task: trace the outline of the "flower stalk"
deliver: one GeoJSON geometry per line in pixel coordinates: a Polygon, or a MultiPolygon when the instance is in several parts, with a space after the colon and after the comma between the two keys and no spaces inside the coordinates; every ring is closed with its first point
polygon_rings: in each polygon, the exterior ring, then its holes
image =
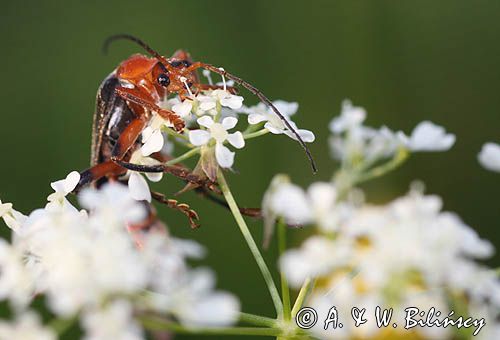
{"type": "MultiPolygon", "coordinates": [[[[285,321],[291,321],[291,313],[290,294],[288,281],[284,272],[280,270],[281,281],[281,285],[283,304],[283,317],[285,321]]],[[[286,239],[286,226],[283,219],[279,219],[278,224],[278,235],[279,253],[281,257],[285,253],[287,244],[286,239]]]]}
{"type": "Polygon", "coordinates": [[[279,293],[271,274],[264,260],[254,239],[253,238],[247,225],[230,190],[225,178],[221,169],[218,170],[218,182],[222,191],[223,195],[227,202],[236,222],[238,225],[257,264],[266,283],[274,305],[276,311],[278,315],[281,315],[283,310],[283,305],[281,301],[279,293]]]}
{"type": "Polygon", "coordinates": [[[178,334],[183,334],[216,335],[228,335],[251,336],[271,336],[275,337],[282,335],[282,330],[278,328],[242,327],[225,327],[221,328],[217,327],[211,327],[189,328],[177,323],[168,321],[162,318],[149,316],[147,317],[139,317],[141,324],[147,329],[153,331],[171,331],[178,334]]]}
{"type": "Polygon", "coordinates": [[[294,318],[298,312],[302,307],[305,300],[307,296],[312,289],[314,284],[311,278],[307,278],[300,289],[299,293],[292,308],[291,313],[291,317],[294,318]]]}

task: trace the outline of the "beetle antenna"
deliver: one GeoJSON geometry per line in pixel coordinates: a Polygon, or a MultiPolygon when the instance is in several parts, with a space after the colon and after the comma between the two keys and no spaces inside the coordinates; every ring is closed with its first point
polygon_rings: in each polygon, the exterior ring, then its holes
{"type": "Polygon", "coordinates": [[[240,78],[229,73],[222,68],[218,68],[214,66],[209,64],[201,63],[202,67],[204,68],[233,80],[236,83],[242,86],[259,98],[260,100],[273,110],[276,115],[282,120],[284,124],[293,134],[297,140],[304,150],[310,162],[313,173],[317,173],[317,167],[313,157],[309,149],[301,137],[296,130],[284,116],[279,111],[271,101],[258,89],[254,86],[240,78]]]}
{"type": "Polygon", "coordinates": [[[103,54],[107,54],[109,46],[116,40],[128,40],[134,42],[140,46],[151,55],[163,63],[165,63],[164,67],[169,68],[169,63],[166,59],[150,46],[140,39],[132,35],[128,34],[117,34],[108,37],[104,42],[102,48],[103,54]]]}

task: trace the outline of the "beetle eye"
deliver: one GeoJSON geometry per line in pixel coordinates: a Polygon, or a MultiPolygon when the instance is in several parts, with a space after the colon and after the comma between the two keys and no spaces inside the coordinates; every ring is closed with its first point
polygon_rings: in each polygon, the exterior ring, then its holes
{"type": "Polygon", "coordinates": [[[159,75],[157,80],[160,85],[165,87],[169,85],[170,83],[170,79],[168,75],[164,73],[163,73],[159,75]]]}

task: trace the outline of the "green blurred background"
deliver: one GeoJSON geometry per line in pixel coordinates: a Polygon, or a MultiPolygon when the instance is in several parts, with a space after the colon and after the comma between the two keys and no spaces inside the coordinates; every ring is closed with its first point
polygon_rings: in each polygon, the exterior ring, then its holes
{"type": "MultiPolygon", "coordinates": [[[[499,220],[500,175],[483,170],[475,160],[481,145],[490,140],[500,142],[500,69],[499,65],[500,1],[128,1],[21,1],[2,0],[0,30],[2,46],[0,56],[1,74],[0,95],[2,105],[1,135],[0,199],[15,203],[16,209],[27,212],[42,205],[50,189],[49,183],[66,175],[70,170],[87,168],[89,160],[90,134],[95,95],[100,82],[119,62],[140,49],[131,43],[121,42],[114,45],[106,57],[100,51],[102,41],[110,34],[125,32],[137,35],[167,56],[180,47],[189,50],[196,59],[222,66],[256,85],[270,97],[300,102],[298,125],[315,131],[318,141],[311,146],[321,170],[312,176],[300,146],[284,137],[269,137],[251,141],[236,157],[237,174],[229,178],[240,204],[257,207],[273,173],[286,172],[300,185],[330,178],[335,165],[329,156],[327,145],[327,124],[339,111],[341,101],[346,97],[369,110],[368,124],[378,127],[383,124],[409,132],[420,120],[431,119],[457,135],[457,143],[450,152],[414,155],[399,171],[365,186],[370,201],[384,202],[405,193],[412,179],[421,179],[426,183],[428,192],[443,196],[446,210],[455,211],[484,237],[500,248],[499,220]]],[[[273,309],[263,281],[243,240],[229,213],[189,194],[182,197],[201,213],[203,227],[196,231],[189,230],[183,217],[167,208],[160,208],[160,214],[168,223],[173,234],[196,239],[209,249],[206,261],[218,272],[218,286],[236,293],[241,299],[244,311],[272,316],[273,309]]],[[[173,193],[180,185],[174,178],[168,178],[156,187],[167,193],[173,193]]],[[[251,221],[250,225],[259,243],[262,235],[261,223],[251,221]]],[[[275,266],[276,250],[269,250],[265,254],[270,265],[275,266]]],[[[308,231],[293,231],[292,242],[297,243],[308,231]]],[[[488,263],[498,267],[500,260],[498,255],[488,263]]],[[[246,94],[246,103],[254,103],[255,99],[246,94]]]]}

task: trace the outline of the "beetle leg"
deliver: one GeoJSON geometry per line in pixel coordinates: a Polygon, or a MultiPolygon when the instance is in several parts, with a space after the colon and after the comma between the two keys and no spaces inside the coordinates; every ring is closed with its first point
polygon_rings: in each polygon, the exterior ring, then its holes
{"type": "Polygon", "coordinates": [[[80,180],[78,184],[74,190],[74,192],[78,192],[83,187],[93,182],[98,180],[103,177],[109,175],[113,175],[117,176],[122,174],[126,172],[124,168],[111,161],[105,161],[107,162],[100,163],[80,173],[80,180]]]}
{"type": "Polygon", "coordinates": [[[176,131],[182,131],[185,125],[185,121],[174,112],[170,110],[161,108],[155,103],[146,95],[137,89],[133,88],[118,87],[115,91],[119,96],[126,100],[138,105],[151,111],[157,112],[161,116],[172,123],[176,131]]]}
{"type": "Polygon", "coordinates": [[[189,205],[184,203],[180,203],[174,199],[170,199],[166,198],[163,194],[156,192],[151,191],[152,197],[159,202],[164,204],[171,208],[179,211],[184,214],[188,218],[191,228],[195,229],[199,227],[199,224],[195,221],[199,221],[199,217],[196,211],[192,210],[189,205]]]}
{"type": "Polygon", "coordinates": [[[154,165],[143,165],[135,164],[127,162],[117,159],[112,160],[121,167],[132,171],[148,173],[158,173],[163,172],[171,174],[190,183],[200,186],[205,187],[214,192],[218,193],[220,192],[214,183],[197,175],[194,174],[189,170],[185,168],[177,166],[170,166],[162,164],[154,165]]]}
{"type": "Polygon", "coordinates": [[[116,159],[122,159],[129,150],[135,143],[141,133],[145,127],[146,123],[142,118],[136,118],[129,123],[120,135],[114,147],[113,147],[111,160],[113,161],[116,159]]]}
{"type": "MultiPolygon", "coordinates": [[[[227,202],[222,198],[214,195],[204,187],[199,187],[195,189],[196,192],[205,198],[227,209],[231,209],[230,208],[227,202]]],[[[257,218],[262,218],[262,212],[260,208],[246,208],[238,207],[239,210],[241,214],[247,216],[257,218]]]]}

